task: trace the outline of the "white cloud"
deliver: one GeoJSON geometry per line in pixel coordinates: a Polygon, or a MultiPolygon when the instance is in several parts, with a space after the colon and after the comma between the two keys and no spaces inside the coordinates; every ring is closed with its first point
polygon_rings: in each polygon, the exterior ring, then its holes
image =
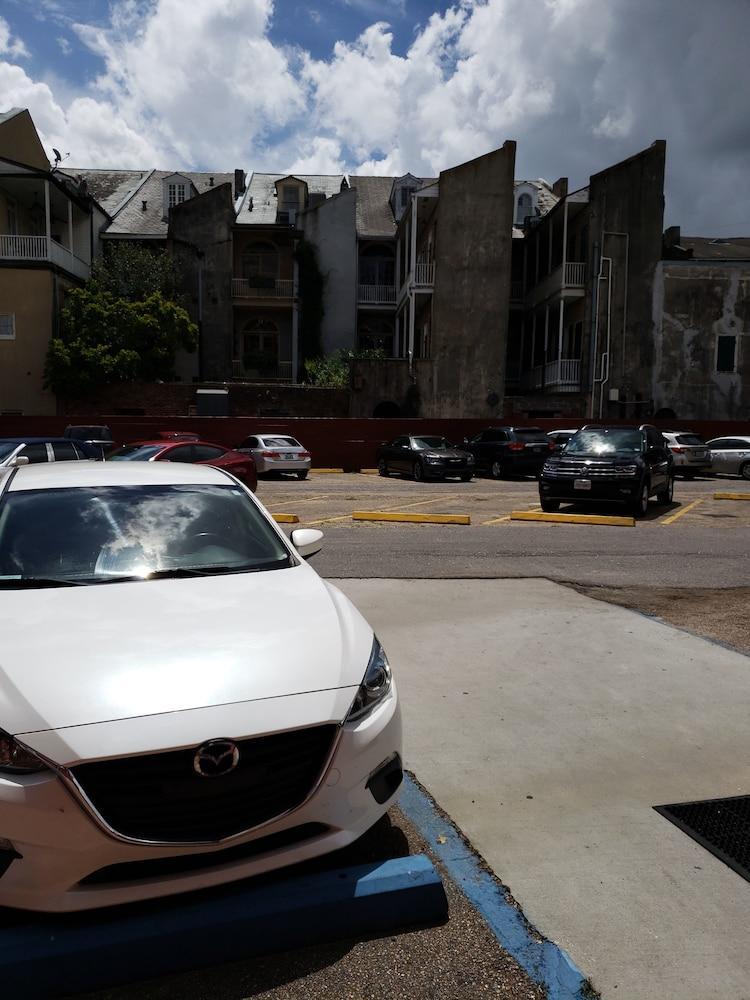
{"type": "Polygon", "coordinates": [[[63,36],[59,36],[56,40],[57,40],[58,45],[64,55],[67,56],[71,54],[72,48],[71,44],[69,40],[63,36]]]}
{"type": "MultiPolygon", "coordinates": [[[[406,49],[395,44],[393,29],[381,18],[400,15],[402,0],[384,0],[373,8],[373,22],[358,38],[339,41],[326,59],[270,40],[273,0],[113,0],[108,25],[77,24],[75,33],[101,61],[101,73],[88,87],[70,96],[56,81],[36,79],[17,63],[26,50],[0,18],[0,91],[6,104],[28,105],[47,145],[71,150],[71,164],[88,165],[269,169],[334,172],[340,169],[430,175],[501,145],[506,138],[517,139],[517,176],[569,176],[572,184],[584,184],[590,174],[662,137],[668,139],[668,220],[708,232],[731,212],[749,221],[750,203],[743,177],[750,132],[737,70],[745,63],[744,37],[748,1],[660,0],[461,0],[417,26],[406,49]]],[[[50,14],[58,0],[44,0],[50,14]]]]}

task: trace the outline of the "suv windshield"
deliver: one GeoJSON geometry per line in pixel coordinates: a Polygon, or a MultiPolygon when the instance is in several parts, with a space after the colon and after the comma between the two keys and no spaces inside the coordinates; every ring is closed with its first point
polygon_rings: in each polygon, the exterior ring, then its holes
{"type": "Polygon", "coordinates": [[[0,506],[0,587],[7,588],[38,585],[97,584],[127,579],[140,581],[161,576],[207,575],[277,569],[293,565],[286,547],[242,488],[231,486],[194,485],[134,486],[10,491],[0,506]]]}
{"type": "Polygon", "coordinates": [[[581,430],[573,436],[565,447],[565,454],[591,454],[595,455],[622,452],[641,453],[643,436],[641,431],[636,429],[621,428],[605,429],[581,430]]]}
{"type": "Polygon", "coordinates": [[[445,438],[439,437],[419,437],[413,438],[414,446],[417,450],[440,450],[452,447],[445,438]]]}

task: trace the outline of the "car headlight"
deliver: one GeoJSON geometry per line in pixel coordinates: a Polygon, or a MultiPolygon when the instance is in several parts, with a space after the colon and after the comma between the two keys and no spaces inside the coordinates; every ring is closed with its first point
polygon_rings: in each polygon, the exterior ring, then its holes
{"type": "Polygon", "coordinates": [[[427,454],[425,457],[427,462],[432,463],[438,463],[442,461],[442,456],[433,454],[427,454]]]}
{"type": "Polygon", "coordinates": [[[548,473],[553,472],[556,468],[556,463],[545,462],[542,471],[548,473]]]}
{"type": "Polygon", "coordinates": [[[391,670],[384,649],[374,636],[371,654],[364,677],[347,717],[347,722],[354,721],[363,717],[371,711],[390,691],[392,680],[391,670]]]}
{"type": "Polygon", "coordinates": [[[475,460],[475,458],[472,453],[467,453],[467,459],[466,457],[467,464],[474,464],[475,460]]]}
{"type": "Polygon", "coordinates": [[[622,466],[616,467],[616,472],[620,475],[634,476],[638,473],[639,469],[637,465],[628,465],[626,466],[622,466]]]}
{"type": "Polygon", "coordinates": [[[32,773],[47,770],[47,765],[36,755],[9,735],[0,730],[0,772],[13,773],[32,773]]]}

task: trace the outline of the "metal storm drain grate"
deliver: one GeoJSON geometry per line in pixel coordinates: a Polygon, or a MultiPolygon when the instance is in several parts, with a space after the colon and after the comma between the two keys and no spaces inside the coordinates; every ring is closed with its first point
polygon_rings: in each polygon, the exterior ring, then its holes
{"type": "Polygon", "coordinates": [[[750,882],[750,795],[727,798],[661,806],[654,807],[657,811],[740,875],[750,882]]]}

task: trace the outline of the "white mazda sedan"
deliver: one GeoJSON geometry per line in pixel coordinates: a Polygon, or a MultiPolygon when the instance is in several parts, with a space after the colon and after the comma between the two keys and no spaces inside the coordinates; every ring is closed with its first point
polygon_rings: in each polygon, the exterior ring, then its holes
{"type": "Polygon", "coordinates": [[[227,472],[195,465],[81,462],[0,470],[0,905],[42,911],[84,910],[202,888],[265,872],[343,847],[368,830],[392,804],[402,780],[401,723],[396,689],[384,651],[366,621],[336,588],[323,581],[304,559],[320,548],[321,532],[297,529],[289,542],[253,494],[227,472]]]}

